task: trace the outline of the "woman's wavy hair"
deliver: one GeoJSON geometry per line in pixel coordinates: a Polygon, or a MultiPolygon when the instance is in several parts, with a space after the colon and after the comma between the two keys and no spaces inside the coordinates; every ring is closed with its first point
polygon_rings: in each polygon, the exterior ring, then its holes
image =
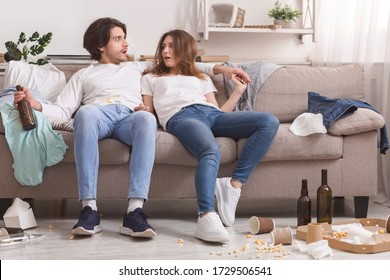
{"type": "Polygon", "coordinates": [[[89,52],[92,59],[99,61],[101,58],[101,53],[98,49],[107,45],[110,39],[110,32],[112,28],[117,27],[121,27],[126,37],[127,32],[125,24],[114,18],[107,17],[98,19],[91,24],[87,29],[84,34],[83,47],[89,52]]]}
{"type": "Polygon", "coordinates": [[[173,40],[173,44],[174,52],[175,56],[180,59],[178,67],[181,75],[190,76],[195,76],[200,79],[205,79],[205,75],[197,69],[195,65],[195,61],[197,54],[197,48],[195,40],[190,34],[183,30],[177,29],[166,32],[163,34],[159,41],[155,54],[154,66],[150,73],[160,76],[168,74],[170,69],[166,66],[164,62],[162,53],[163,49],[163,42],[167,36],[171,36],[173,40]]]}

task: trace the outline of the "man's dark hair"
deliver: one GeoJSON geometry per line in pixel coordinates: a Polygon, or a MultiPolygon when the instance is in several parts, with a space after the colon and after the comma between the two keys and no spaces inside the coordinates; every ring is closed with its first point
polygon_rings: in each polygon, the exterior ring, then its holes
{"type": "Polygon", "coordinates": [[[98,48],[104,47],[108,44],[110,37],[110,30],[115,27],[121,27],[126,37],[126,25],[123,23],[113,18],[107,17],[98,19],[91,24],[85,32],[84,35],[83,47],[90,53],[92,59],[99,61],[101,58],[101,54],[98,48]]]}

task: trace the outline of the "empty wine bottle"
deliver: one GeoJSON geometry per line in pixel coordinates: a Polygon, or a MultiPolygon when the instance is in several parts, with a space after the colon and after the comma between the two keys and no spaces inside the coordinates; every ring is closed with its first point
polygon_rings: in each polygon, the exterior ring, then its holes
{"type": "Polygon", "coordinates": [[[320,223],[326,223],[331,224],[332,222],[332,191],[327,182],[327,169],[322,169],[322,180],[321,185],[317,190],[317,222],[320,223]]]}
{"type": "MultiPolygon", "coordinates": [[[[23,128],[28,131],[29,130],[34,129],[36,126],[34,117],[31,106],[29,101],[28,101],[24,99],[18,102],[18,108],[23,128]]],[[[19,85],[16,86],[17,91],[22,91],[22,87],[19,85]]]]}
{"type": "Polygon", "coordinates": [[[311,201],[308,195],[307,180],[308,179],[303,179],[302,182],[301,191],[301,195],[298,200],[297,203],[297,226],[307,225],[307,224],[311,223],[311,201]]]}

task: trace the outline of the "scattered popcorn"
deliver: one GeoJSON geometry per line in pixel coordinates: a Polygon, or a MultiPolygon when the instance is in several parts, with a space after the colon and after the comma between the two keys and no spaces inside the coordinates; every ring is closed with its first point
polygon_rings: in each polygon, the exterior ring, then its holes
{"type": "Polygon", "coordinates": [[[242,249],[242,251],[246,252],[247,251],[249,250],[249,244],[245,244],[242,249]]]}
{"type": "Polygon", "coordinates": [[[265,244],[264,240],[263,240],[260,238],[259,238],[255,240],[255,243],[259,245],[261,245],[265,244]]]}
{"type": "Polygon", "coordinates": [[[343,237],[347,236],[348,234],[349,233],[345,231],[341,231],[339,232],[332,232],[332,237],[336,238],[343,237]]]}
{"type": "Polygon", "coordinates": [[[179,239],[177,242],[177,243],[182,244],[184,243],[184,240],[183,239],[179,239]]]}
{"type": "Polygon", "coordinates": [[[245,237],[249,239],[253,237],[251,234],[249,234],[245,237]]]}
{"type": "Polygon", "coordinates": [[[380,235],[381,234],[384,234],[386,232],[384,231],[386,230],[383,229],[379,230],[380,235]]]}
{"type": "Polygon", "coordinates": [[[238,254],[240,252],[239,249],[234,249],[233,252],[234,254],[238,254]]]}
{"type": "Polygon", "coordinates": [[[50,229],[51,231],[54,227],[50,224],[48,226],[49,231],[50,229]]]}
{"type": "Polygon", "coordinates": [[[69,240],[73,240],[74,239],[74,235],[69,235],[69,240]]]}

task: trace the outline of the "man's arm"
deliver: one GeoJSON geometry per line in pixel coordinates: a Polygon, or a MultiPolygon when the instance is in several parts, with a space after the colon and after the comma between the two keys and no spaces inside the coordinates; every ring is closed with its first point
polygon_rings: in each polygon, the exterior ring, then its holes
{"type": "Polygon", "coordinates": [[[196,62],[196,67],[201,71],[209,75],[213,75],[222,74],[227,78],[231,80],[235,76],[242,80],[241,81],[246,83],[250,83],[250,78],[248,74],[246,72],[239,68],[234,68],[224,65],[220,64],[216,64],[204,63],[196,62]]]}

